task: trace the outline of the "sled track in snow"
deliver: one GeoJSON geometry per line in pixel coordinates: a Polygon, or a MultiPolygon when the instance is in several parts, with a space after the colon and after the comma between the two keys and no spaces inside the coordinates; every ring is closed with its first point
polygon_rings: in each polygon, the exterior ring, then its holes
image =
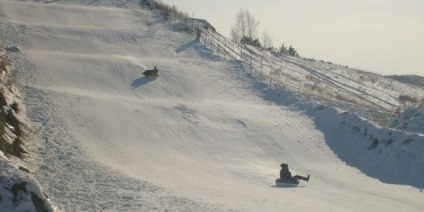
{"type": "Polygon", "coordinates": [[[70,135],[68,126],[60,119],[61,110],[70,110],[63,105],[69,105],[81,98],[76,95],[71,99],[63,99],[64,95],[54,92],[27,87],[22,91],[27,97],[27,108],[32,111],[39,111],[29,117],[40,127],[48,127],[48,129],[41,132],[37,151],[41,151],[37,158],[33,158],[34,162],[39,169],[35,173],[36,177],[41,183],[53,201],[57,203],[63,211],[96,211],[100,210],[117,211],[229,211],[207,203],[198,202],[174,195],[166,190],[148,182],[127,177],[95,162],[88,156],[77,140],[70,135]],[[62,105],[51,105],[51,98],[61,99],[62,105]]]}

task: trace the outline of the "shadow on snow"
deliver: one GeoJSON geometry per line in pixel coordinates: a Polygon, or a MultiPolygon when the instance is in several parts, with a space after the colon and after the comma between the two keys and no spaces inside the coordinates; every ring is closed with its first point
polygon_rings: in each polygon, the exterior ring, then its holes
{"type": "Polygon", "coordinates": [[[153,77],[149,77],[143,76],[139,78],[134,80],[131,84],[131,87],[134,89],[144,85],[157,79],[153,77]]]}
{"type": "MultiPolygon", "coordinates": [[[[384,162],[384,156],[385,155],[369,151],[371,150],[365,148],[353,150],[349,146],[355,142],[359,142],[367,138],[351,137],[339,132],[334,132],[333,128],[337,127],[341,123],[335,122],[334,118],[329,124],[329,120],[318,117],[320,110],[320,105],[310,101],[306,101],[301,97],[281,87],[277,88],[274,90],[270,91],[265,83],[255,80],[251,80],[252,86],[256,87],[261,93],[264,100],[288,107],[295,110],[299,110],[312,119],[317,129],[321,131],[324,135],[325,142],[341,161],[345,161],[346,165],[358,168],[363,173],[370,177],[375,178],[384,183],[402,185],[409,185],[420,189],[424,188],[423,180],[417,180],[422,176],[416,172],[412,175],[410,174],[404,174],[404,176],[394,175],[391,170],[404,170],[407,165],[410,169],[414,169],[414,164],[409,163],[406,161],[398,161],[395,163],[386,163],[384,169],[377,169],[376,164],[379,162],[384,162]],[[362,161],[370,156],[371,153],[376,163],[372,164],[362,161]]],[[[252,79],[256,77],[247,75],[247,77],[252,79]]]]}

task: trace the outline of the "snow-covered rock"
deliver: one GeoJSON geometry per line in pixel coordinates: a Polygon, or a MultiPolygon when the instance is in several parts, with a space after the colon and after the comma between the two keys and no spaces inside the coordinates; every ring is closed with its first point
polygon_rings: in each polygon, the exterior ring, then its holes
{"type": "Polygon", "coordinates": [[[41,187],[35,179],[26,171],[24,167],[17,167],[13,161],[9,160],[0,150],[0,211],[35,211],[52,212],[57,210],[53,205],[48,198],[46,194],[40,189],[41,187]]]}
{"type": "MultiPolygon", "coordinates": [[[[22,127],[26,126],[24,118],[20,113],[18,105],[21,104],[17,94],[14,91],[13,84],[8,82],[12,82],[10,79],[11,74],[2,74],[0,82],[0,211],[41,211],[46,212],[57,211],[46,195],[43,193],[40,185],[31,174],[29,168],[24,167],[22,158],[28,153],[24,144],[24,138],[27,130],[22,127]]],[[[0,66],[2,73],[10,73],[8,66],[0,66]]],[[[0,61],[9,59],[3,53],[0,58],[0,61]]],[[[5,48],[9,51],[14,51],[21,48],[17,47],[15,48],[5,48]]]]}

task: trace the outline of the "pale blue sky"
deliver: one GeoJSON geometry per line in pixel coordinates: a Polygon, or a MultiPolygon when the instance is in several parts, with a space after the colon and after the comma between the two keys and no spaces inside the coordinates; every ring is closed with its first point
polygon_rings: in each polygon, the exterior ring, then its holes
{"type": "Polygon", "coordinates": [[[247,9],[260,21],[259,30],[260,36],[265,30],[270,34],[276,47],[283,43],[294,46],[302,56],[310,58],[320,59],[356,68],[386,75],[391,74],[415,74],[424,76],[424,0],[260,0],[163,0],[163,2],[175,5],[181,10],[198,18],[205,18],[214,25],[221,34],[228,36],[231,27],[234,23],[237,12],[241,9],[247,9]]]}

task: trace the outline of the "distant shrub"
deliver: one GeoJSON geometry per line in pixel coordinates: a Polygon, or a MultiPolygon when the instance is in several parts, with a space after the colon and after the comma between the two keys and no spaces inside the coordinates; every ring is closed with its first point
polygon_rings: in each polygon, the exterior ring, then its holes
{"type": "Polygon", "coordinates": [[[338,94],[335,96],[335,100],[336,99],[340,101],[347,102],[354,104],[360,104],[355,100],[354,99],[347,97],[349,96],[346,96],[338,94]]]}
{"type": "Polygon", "coordinates": [[[322,93],[323,91],[320,85],[321,83],[321,81],[317,78],[312,75],[306,75],[305,78],[307,80],[313,83],[306,83],[304,84],[305,90],[309,91],[309,93],[316,92],[322,93]]]}
{"type": "Polygon", "coordinates": [[[396,107],[393,112],[394,114],[399,115],[401,112],[402,111],[400,107],[396,107]]]}
{"type": "Polygon", "coordinates": [[[369,81],[373,82],[371,83],[376,83],[378,81],[379,77],[378,75],[374,74],[368,74],[368,77],[369,81]]]}
{"type": "Polygon", "coordinates": [[[298,51],[293,47],[291,45],[288,47],[284,45],[286,44],[282,44],[278,50],[278,54],[281,55],[289,55],[299,57],[298,51]]]}
{"type": "Polygon", "coordinates": [[[289,55],[298,57],[299,55],[297,51],[294,47],[290,46],[288,50],[288,53],[289,55]]]}
{"type": "Polygon", "coordinates": [[[241,44],[252,45],[250,46],[260,47],[258,48],[262,47],[262,45],[258,39],[256,39],[258,38],[254,39],[250,37],[244,36],[240,41],[241,44]]]}
{"type": "Polygon", "coordinates": [[[417,97],[413,97],[408,95],[400,95],[398,98],[399,101],[405,103],[416,103],[418,102],[418,98],[417,97]]]}
{"type": "Polygon", "coordinates": [[[282,44],[279,49],[278,52],[280,55],[287,54],[288,54],[288,48],[283,44],[282,44]]]}
{"type": "Polygon", "coordinates": [[[167,19],[168,19],[172,14],[173,18],[180,19],[184,19],[188,18],[188,14],[187,16],[186,13],[179,10],[177,8],[175,5],[172,5],[166,4],[159,0],[141,0],[140,3],[142,6],[146,6],[147,7],[151,10],[157,10],[161,11],[161,15],[167,19]]]}
{"type": "Polygon", "coordinates": [[[317,78],[311,75],[305,75],[305,79],[311,81],[316,82],[314,81],[319,81],[317,78]]]}
{"type": "Polygon", "coordinates": [[[373,83],[373,84],[377,82],[379,78],[379,76],[375,74],[367,73],[361,73],[363,74],[359,75],[359,80],[362,81],[367,81],[373,83]]]}

